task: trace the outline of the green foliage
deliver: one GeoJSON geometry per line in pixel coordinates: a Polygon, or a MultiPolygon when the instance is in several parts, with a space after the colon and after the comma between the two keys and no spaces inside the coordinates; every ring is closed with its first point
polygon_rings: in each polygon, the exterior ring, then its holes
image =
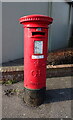
{"type": "Polygon", "coordinates": [[[13,81],[12,80],[8,80],[7,82],[6,80],[6,84],[12,84],[13,81]]]}
{"type": "Polygon", "coordinates": [[[14,81],[16,80],[8,80],[3,83],[6,85],[10,85],[16,82],[14,81]]]}

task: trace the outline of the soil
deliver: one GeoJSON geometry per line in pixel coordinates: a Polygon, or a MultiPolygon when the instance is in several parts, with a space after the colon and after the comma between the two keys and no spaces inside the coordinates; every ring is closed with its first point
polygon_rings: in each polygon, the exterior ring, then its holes
{"type": "Polygon", "coordinates": [[[52,52],[48,53],[47,62],[47,64],[51,65],[55,65],[68,64],[73,64],[72,60],[73,62],[73,48],[68,48],[66,49],[59,50],[52,52]]]}
{"type": "MultiPolygon", "coordinates": [[[[65,49],[53,51],[48,53],[47,62],[48,65],[55,65],[68,64],[73,64],[72,62],[73,60],[73,48],[65,48],[65,49]]],[[[8,63],[3,63],[2,66],[20,66],[24,64],[24,61],[23,63],[24,59],[22,57],[21,59],[17,59],[12,61],[6,62],[8,63]]]]}

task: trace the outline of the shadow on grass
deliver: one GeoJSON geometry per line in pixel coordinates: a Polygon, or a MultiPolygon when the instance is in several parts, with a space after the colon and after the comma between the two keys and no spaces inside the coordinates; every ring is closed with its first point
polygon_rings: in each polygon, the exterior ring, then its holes
{"type": "Polygon", "coordinates": [[[47,90],[46,93],[46,98],[45,103],[48,104],[46,103],[57,102],[70,100],[73,100],[73,88],[65,88],[63,89],[59,89],[47,90]]]}

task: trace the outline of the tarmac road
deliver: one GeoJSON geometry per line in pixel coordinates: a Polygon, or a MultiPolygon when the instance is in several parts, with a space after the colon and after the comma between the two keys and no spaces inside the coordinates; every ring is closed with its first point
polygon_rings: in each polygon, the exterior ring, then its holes
{"type": "Polygon", "coordinates": [[[67,77],[59,77],[51,78],[47,78],[46,83],[46,96],[47,96],[44,103],[38,107],[31,107],[27,105],[25,104],[27,103],[24,103],[22,98],[24,94],[23,93],[23,82],[19,82],[15,84],[9,85],[3,85],[2,94],[2,118],[71,118],[72,116],[72,109],[73,107],[71,103],[73,102],[73,90],[72,81],[73,77],[69,77],[71,76],[67,77]],[[5,92],[6,90],[10,90],[11,89],[15,89],[17,90],[16,93],[11,94],[8,96],[5,92]]]}

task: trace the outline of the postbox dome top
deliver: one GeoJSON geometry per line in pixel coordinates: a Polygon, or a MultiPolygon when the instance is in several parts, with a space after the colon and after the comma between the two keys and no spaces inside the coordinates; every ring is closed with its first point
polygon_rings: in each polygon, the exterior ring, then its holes
{"type": "Polygon", "coordinates": [[[45,22],[47,24],[51,24],[53,20],[54,19],[48,16],[42,15],[32,14],[34,15],[29,15],[21,17],[19,20],[21,24],[25,22],[36,22],[34,21],[40,22],[38,21],[45,22]]]}

